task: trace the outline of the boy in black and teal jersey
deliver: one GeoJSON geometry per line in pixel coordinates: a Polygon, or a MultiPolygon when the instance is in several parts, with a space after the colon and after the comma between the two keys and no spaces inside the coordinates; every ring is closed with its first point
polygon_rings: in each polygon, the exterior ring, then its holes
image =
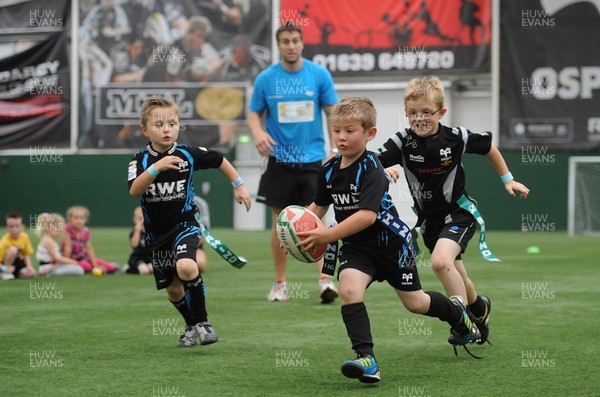
{"type": "Polygon", "coordinates": [[[197,252],[201,237],[200,226],[195,218],[194,189],[192,178],[193,172],[200,169],[216,168],[233,184],[235,200],[249,210],[251,203],[249,194],[236,170],[220,152],[176,143],[180,126],[180,112],[176,104],[170,100],[162,97],[151,97],[144,100],[140,112],[142,133],[150,139],[148,146],[135,154],[129,164],[128,177],[129,191],[132,196],[140,198],[148,244],[152,251],[153,271],[158,289],[166,289],[169,299],[185,319],[186,330],[177,344],[184,347],[196,345],[198,338],[202,345],[216,343],[218,338],[207,318],[204,284],[197,263],[197,252]]]}
{"type": "Polygon", "coordinates": [[[376,136],[376,112],[370,100],[363,98],[346,98],[333,107],[330,117],[335,143],[340,153],[324,164],[319,176],[315,200],[308,208],[321,218],[332,204],[334,209],[337,225],[328,229],[321,225],[314,230],[297,234],[306,239],[298,245],[307,250],[319,244],[336,242],[341,239],[343,244],[339,253],[340,268],[338,274],[342,316],[353,348],[357,354],[357,358],[343,362],[341,371],[346,376],[368,384],[380,381],[379,367],[375,358],[368,314],[363,300],[365,291],[373,281],[387,281],[395,290],[404,306],[411,312],[438,318],[449,323],[453,333],[461,343],[466,343],[478,332],[469,319],[462,301],[455,297],[449,299],[439,292],[424,292],[421,287],[414,257],[410,243],[387,226],[385,221],[391,217],[397,218],[398,214],[388,192],[389,180],[376,155],[366,149],[367,143],[376,136]]]}

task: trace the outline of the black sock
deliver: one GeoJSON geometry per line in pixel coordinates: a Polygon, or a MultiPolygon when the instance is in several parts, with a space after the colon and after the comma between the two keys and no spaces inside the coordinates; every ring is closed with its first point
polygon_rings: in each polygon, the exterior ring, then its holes
{"type": "Polygon", "coordinates": [[[177,309],[184,319],[187,326],[190,326],[195,324],[195,322],[193,321],[190,309],[185,297],[185,295],[182,299],[177,302],[174,302],[169,300],[175,307],[177,309]]]}
{"type": "Polygon", "coordinates": [[[352,347],[358,354],[364,353],[369,354],[374,357],[372,338],[370,328],[370,323],[366,309],[366,307],[363,302],[341,306],[342,317],[345,324],[348,336],[351,339],[352,347]]]}
{"type": "Polygon", "coordinates": [[[482,317],[485,313],[486,308],[485,307],[485,303],[482,298],[478,295],[474,303],[470,304],[469,307],[473,315],[478,318],[482,317]]]}
{"type": "Polygon", "coordinates": [[[425,293],[431,297],[431,301],[429,309],[425,315],[432,317],[436,317],[443,321],[445,321],[452,326],[463,320],[462,319],[462,313],[447,297],[440,293],[435,291],[426,291],[425,293]]]}
{"type": "Polygon", "coordinates": [[[199,322],[207,321],[207,315],[205,303],[205,291],[201,273],[197,277],[191,280],[182,280],[184,287],[190,310],[193,323],[195,324],[199,322]]]}

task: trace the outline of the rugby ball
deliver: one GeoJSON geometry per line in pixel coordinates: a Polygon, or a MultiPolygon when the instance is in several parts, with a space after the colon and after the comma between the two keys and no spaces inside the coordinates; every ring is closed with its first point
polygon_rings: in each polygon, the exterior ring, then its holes
{"type": "Polygon", "coordinates": [[[314,213],[304,207],[296,205],[292,205],[283,209],[277,218],[276,227],[277,235],[281,245],[285,248],[288,253],[298,260],[307,263],[313,263],[319,261],[324,255],[327,248],[327,244],[323,244],[307,251],[302,250],[295,245],[302,240],[297,236],[297,232],[314,230],[321,221],[314,213]]]}

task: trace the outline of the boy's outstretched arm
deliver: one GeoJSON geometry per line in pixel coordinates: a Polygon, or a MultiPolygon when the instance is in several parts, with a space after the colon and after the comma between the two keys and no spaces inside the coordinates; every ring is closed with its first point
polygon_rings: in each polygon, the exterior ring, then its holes
{"type": "Polygon", "coordinates": [[[243,182],[238,173],[233,166],[228,160],[224,158],[222,163],[219,169],[222,174],[231,182],[234,188],[234,197],[237,203],[245,205],[247,211],[249,211],[251,206],[251,201],[250,196],[247,190],[243,184],[243,182]]]}
{"type": "Polygon", "coordinates": [[[498,149],[492,144],[490,150],[485,156],[499,174],[506,190],[514,198],[518,192],[519,194],[519,198],[524,199],[529,195],[529,190],[526,186],[514,180],[502,155],[498,149]]]}

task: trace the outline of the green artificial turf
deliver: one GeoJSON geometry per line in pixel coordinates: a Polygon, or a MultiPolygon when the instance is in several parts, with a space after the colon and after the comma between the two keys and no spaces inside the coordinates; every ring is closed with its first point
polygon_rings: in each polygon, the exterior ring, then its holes
{"type": "MultiPolygon", "coordinates": [[[[319,305],[315,266],[291,260],[287,270],[292,293],[288,303],[270,303],[265,300],[273,279],[267,232],[244,232],[216,228],[212,233],[249,261],[244,269],[233,268],[207,247],[210,267],[205,275],[208,314],[220,338],[217,344],[192,348],[175,347],[183,322],[162,291],[155,291],[153,276],[116,275],[0,281],[1,323],[0,396],[282,396],[591,396],[600,394],[597,373],[600,354],[596,336],[600,324],[598,238],[568,238],[564,233],[488,233],[488,244],[503,263],[485,263],[472,244],[464,258],[469,274],[479,291],[492,299],[490,338],[493,345],[471,346],[471,351],[486,358],[476,361],[460,348],[457,359],[447,341],[449,326],[433,318],[408,313],[388,284],[373,284],[365,295],[382,382],[368,386],[342,376],[339,369],[341,362],[354,357],[340,315],[339,301],[331,305],[319,305]],[[527,254],[529,246],[538,246],[540,254],[527,254]]],[[[92,239],[98,256],[109,261],[126,262],[128,229],[92,229],[92,239]]],[[[431,270],[428,258],[418,260],[423,290],[443,290],[431,270]]]]}

